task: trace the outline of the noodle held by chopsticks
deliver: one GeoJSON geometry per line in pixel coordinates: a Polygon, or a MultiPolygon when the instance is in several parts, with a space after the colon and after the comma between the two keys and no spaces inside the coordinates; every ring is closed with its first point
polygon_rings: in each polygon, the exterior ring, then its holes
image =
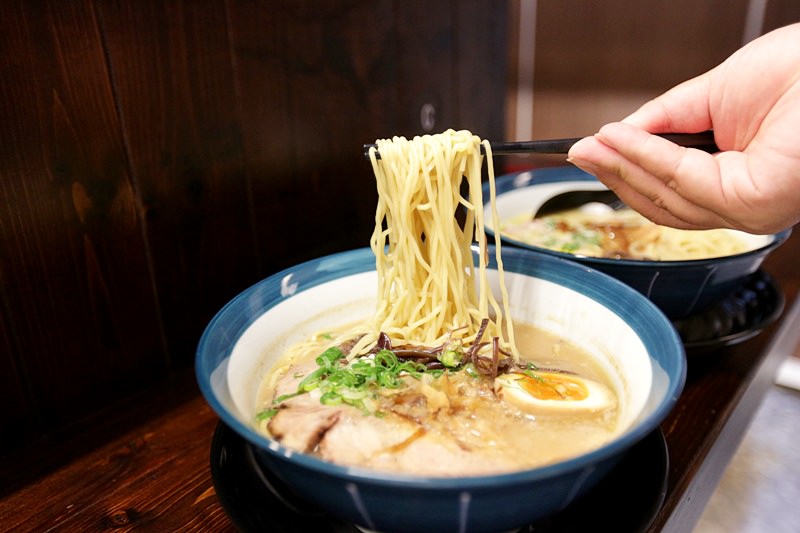
{"type": "Polygon", "coordinates": [[[401,137],[376,141],[382,159],[375,158],[375,148],[369,151],[379,195],[371,246],[375,254],[379,288],[375,313],[367,322],[356,327],[363,335],[350,352],[350,358],[363,353],[373,345],[381,332],[390,336],[394,342],[434,346],[444,343],[455,330],[467,345],[475,339],[483,319],[492,318],[485,332],[487,337],[497,337],[508,350],[516,355],[501,261],[499,236],[495,237],[501,297],[501,304],[492,293],[487,273],[488,246],[484,229],[481,175],[484,157],[480,152],[483,143],[491,188],[491,204],[494,208],[494,176],[489,144],[467,131],[448,130],[440,134],[415,137],[411,140],[401,137]],[[471,248],[473,241],[478,241],[481,259],[475,268],[471,248]],[[460,206],[466,210],[465,222],[462,227],[455,216],[460,206]],[[460,193],[464,179],[468,190],[466,197],[460,193]]]}

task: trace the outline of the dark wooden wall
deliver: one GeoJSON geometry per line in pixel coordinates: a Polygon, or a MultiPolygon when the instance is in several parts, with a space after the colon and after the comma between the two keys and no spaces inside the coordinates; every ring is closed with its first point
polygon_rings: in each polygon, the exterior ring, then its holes
{"type": "Polygon", "coordinates": [[[376,198],[369,165],[363,161],[361,145],[380,137],[421,134],[420,110],[425,103],[435,106],[435,130],[465,127],[486,138],[502,138],[505,81],[506,3],[476,0],[437,2],[390,0],[182,0],[19,0],[0,3],[0,438],[0,454],[69,427],[93,412],[122,417],[114,402],[192,364],[195,346],[206,323],[223,304],[252,283],[288,265],[323,254],[368,245],[376,198]]]}

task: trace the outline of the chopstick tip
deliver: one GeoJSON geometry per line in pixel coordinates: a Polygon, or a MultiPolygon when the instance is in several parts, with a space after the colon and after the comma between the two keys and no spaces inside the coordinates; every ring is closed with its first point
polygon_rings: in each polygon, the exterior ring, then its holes
{"type": "Polygon", "coordinates": [[[370,144],[365,143],[363,146],[363,152],[365,161],[370,159],[370,150],[371,148],[375,148],[375,153],[376,159],[381,159],[380,154],[377,150],[377,145],[373,143],[368,143],[370,144]]]}

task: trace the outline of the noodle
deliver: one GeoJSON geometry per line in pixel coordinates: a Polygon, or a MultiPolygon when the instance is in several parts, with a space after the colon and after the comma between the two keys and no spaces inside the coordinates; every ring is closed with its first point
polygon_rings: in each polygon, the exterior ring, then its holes
{"type": "Polygon", "coordinates": [[[721,229],[703,230],[682,230],[655,224],[630,208],[607,212],[586,208],[577,208],[534,219],[527,213],[509,219],[502,225],[495,225],[503,235],[537,246],[581,256],[662,261],[694,260],[732,255],[749,250],[745,242],[730,230],[721,229]]]}
{"type": "Polygon", "coordinates": [[[482,319],[492,318],[485,331],[487,337],[498,337],[504,348],[516,355],[500,255],[501,249],[499,235],[494,236],[502,305],[491,292],[488,276],[488,245],[484,228],[481,174],[483,158],[481,145],[486,153],[491,202],[494,206],[494,178],[490,146],[468,131],[449,130],[440,134],[419,136],[411,140],[401,137],[376,141],[380,159],[376,158],[375,149],[370,149],[370,158],[375,175],[379,199],[376,210],[374,229],[370,244],[375,255],[378,278],[377,306],[373,316],[333,341],[333,346],[355,336],[362,335],[350,352],[351,359],[369,350],[382,331],[398,344],[441,345],[457,331],[462,342],[468,344],[476,339],[482,319]],[[480,262],[475,269],[471,247],[474,240],[478,242],[480,262]],[[465,209],[464,225],[459,225],[456,215],[459,208],[465,209]],[[460,192],[464,179],[468,192],[465,198],[460,192]]]}

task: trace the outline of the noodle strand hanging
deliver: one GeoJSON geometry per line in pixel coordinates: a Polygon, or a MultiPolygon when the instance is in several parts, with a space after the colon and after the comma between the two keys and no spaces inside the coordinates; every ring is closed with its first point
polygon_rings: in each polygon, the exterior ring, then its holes
{"type": "MultiPolygon", "coordinates": [[[[379,196],[371,245],[375,255],[379,283],[376,312],[366,324],[359,326],[364,334],[350,353],[353,358],[375,343],[381,331],[398,343],[414,343],[429,346],[441,345],[455,331],[459,331],[465,343],[472,342],[476,337],[483,319],[492,318],[485,331],[487,338],[496,337],[515,355],[513,330],[505,324],[509,323],[508,300],[503,280],[499,237],[495,238],[501,295],[499,303],[490,288],[487,269],[488,247],[483,218],[481,139],[467,131],[449,130],[440,134],[419,136],[411,140],[401,137],[376,141],[380,159],[375,158],[375,148],[369,152],[379,196]],[[480,263],[475,268],[471,246],[475,240],[479,248],[480,263]],[[456,220],[459,208],[466,212],[463,226],[456,220]],[[468,193],[463,197],[461,191],[464,180],[468,193]]],[[[491,191],[494,196],[494,178],[489,142],[483,142],[491,191]]]]}

